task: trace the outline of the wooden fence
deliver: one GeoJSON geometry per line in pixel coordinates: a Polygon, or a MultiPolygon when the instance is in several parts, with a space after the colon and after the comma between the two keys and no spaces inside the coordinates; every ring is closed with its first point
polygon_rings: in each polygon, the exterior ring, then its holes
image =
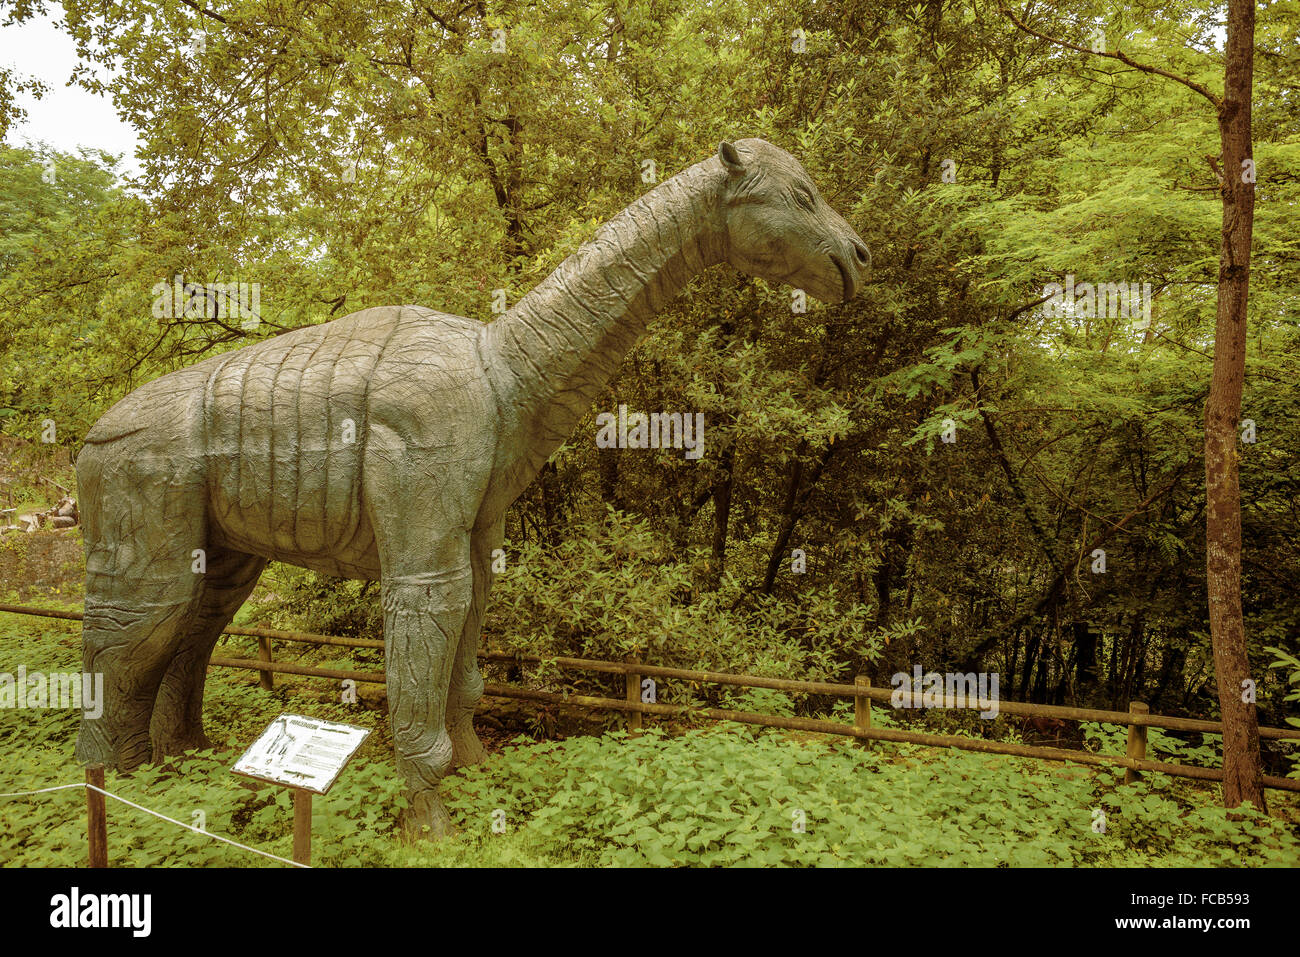
{"type": "MultiPolygon", "coordinates": [[[[485,694],[495,697],[534,701],[595,710],[614,710],[628,713],[630,731],[641,730],[643,715],[688,717],[893,742],[1125,769],[1125,783],[1131,783],[1145,772],[1222,782],[1223,770],[1146,760],[1147,728],[1222,734],[1221,722],[1155,714],[1143,702],[1132,702],[1128,712],[1002,701],[996,702],[999,712],[1012,715],[1096,722],[1128,728],[1127,752],[1123,757],[1062,748],[1016,744],[963,736],[927,733],[873,726],[871,702],[890,702],[892,690],[872,687],[869,678],[860,675],[853,684],[761,677],[656,666],[633,660],[617,662],[586,658],[522,656],[504,652],[481,652],[481,660],[537,663],[544,660],[562,668],[624,675],[626,692],[624,699],[549,692],[496,684],[485,684],[485,694]],[[713,708],[642,702],[641,683],[644,677],[675,678],[695,682],[852,698],[856,707],[853,725],[822,719],[766,715],[713,708]]],[[[356,648],[383,649],[383,641],[253,627],[228,627],[224,634],[258,638],[259,659],[211,657],[212,666],[258,671],[263,687],[271,688],[274,673],[385,684],[385,673],[320,668],[272,660],[272,640],[356,648]]],[[[78,621],[83,617],[79,612],[0,604],[0,612],[78,621]]],[[[1260,727],[1262,740],[1300,740],[1300,729],[1260,727]]],[[[1264,787],[1300,793],[1300,780],[1265,775],[1264,787]]],[[[979,707],[945,698],[943,708],[979,707]]]]}

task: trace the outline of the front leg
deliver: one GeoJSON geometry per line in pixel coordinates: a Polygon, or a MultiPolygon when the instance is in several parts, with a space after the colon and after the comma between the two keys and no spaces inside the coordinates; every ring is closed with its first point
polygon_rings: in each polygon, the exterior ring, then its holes
{"type": "Polygon", "coordinates": [[[373,526],[381,571],[388,705],[398,768],[408,783],[410,806],[402,817],[407,834],[437,838],[452,832],[450,818],[437,792],[452,763],[453,747],[446,726],[451,670],[474,598],[470,535],[491,472],[491,448],[478,424],[484,417],[475,390],[435,374],[438,368],[424,369],[417,355],[387,380],[373,382],[369,398],[371,413],[365,426],[364,501],[373,526]],[[439,390],[432,400],[423,390],[436,386],[439,390]]]}
{"type": "Polygon", "coordinates": [[[457,567],[433,573],[384,576],[382,582],[388,703],[398,769],[408,781],[410,806],[403,816],[403,825],[409,836],[439,838],[455,831],[438,794],[439,784],[452,765],[453,747],[445,725],[447,699],[454,654],[472,603],[472,574],[467,561],[457,567]]]}
{"type": "Polygon", "coordinates": [[[493,553],[504,541],[504,517],[485,529],[476,529],[471,535],[471,558],[473,577],[473,602],[457,647],[451,676],[447,714],[447,725],[453,748],[453,767],[476,765],[486,759],[486,754],[473,726],[473,718],[484,688],[477,661],[481,626],[488,595],[493,579],[493,553]]]}

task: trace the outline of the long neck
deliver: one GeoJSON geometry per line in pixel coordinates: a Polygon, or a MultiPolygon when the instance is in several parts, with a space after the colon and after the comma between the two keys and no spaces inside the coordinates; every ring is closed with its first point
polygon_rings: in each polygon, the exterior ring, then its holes
{"type": "Polygon", "coordinates": [[[718,196],[725,173],[715,157],[679,173],[627,207],[508,312],[482,329],[482,353],[497,392],[506,431],[498,464],[510,473],[507,483],[514,496],[534,477],[551,453],[565,441],[646,330],[650,321],[698,272],[725,259],[725,237],[718,196]]]}

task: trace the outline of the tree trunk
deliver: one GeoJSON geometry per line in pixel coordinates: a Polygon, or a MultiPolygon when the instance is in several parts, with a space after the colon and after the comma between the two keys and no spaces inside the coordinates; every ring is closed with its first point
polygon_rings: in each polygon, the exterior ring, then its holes
{"type": "Polygon", "coordinates": [[[714,528],[711,547],[711,560],[709,572],[709,584],[712,589],[718,589],[725,570],[726,550],[733,489],[734,485],[735,445],[730,443],[723,451],[720,460],[720,470],[719,477],[713,488],[714,516],[714,528]]]}
{"type": "Polygon", "coordinates": [[[874,582],[877,604],[877,625],[886,628],[891,622],[892,598],[895,580],[898,574],[906,574],[912,550],[914,533],[911,525],[900,521],[884,538],[882,545],[882,558],[874,577],[874,582]]]}
{"type": "Polygon", "coordinates": [[[537,481],[540,495],[544,526],[543,539],[548,545],[555,546],[561,542],[561,533],[559,516],[561,511],[558,470],[553,461],[548,461],[540,471],[537,481]]]}
{"type": "Polygon", "coordinates": [[[1088,621],[1077,621],[1072,623],[1074,643],[1076,651],[1077,685],[1079,697],[1086,701],[1090,696],[1097,679],[1097,634],[1088,621]]]}
{"type": "Polygon", "coordinates": [[[1025,655],[1021,673],[1016,686],[1016,695],[1022,698],[1028,699],[1031,693],[1034,668],[1036,663],[1039,648],[1042,638],[1038,631],[1031,626],[1031,634],[1026,644],[1025,655]]]}
{"type": "Polygon", "coordinates": [[[808,442],[801,440],[796,452],[782,513],[782,525],[770,554],[761,593],[771,595],[780,568],[787,555],[786,550],[807,500],[837,448],[832,440],[811,471],[803,499],[798,498],[798,494],[802,486],[803,464],[800,456],[806,449],[808,442]]]}
{"type": "Polygon", "coordinates": [[[1145,610],[1139,610],[1131,617],[1128,636],[1124,643],[1118,677],[1117,690],[1112,699],[1111,706],[1113,710],[1126,710],[1128,702],[1134,699],[1134,679],[1137,669],[1137,659],[1143,644],[1143,638],[1145,631],[1145,610]]]}
{"type": "Polygon", "coordinates": [[[1170,686],[1176,678],[1181,688],[1186,658],[1186,650],[1192,640],[1187,630],[1184,626],[1170,639],[1164,654],[1155,690],[1149,699],[1155,711],[1166,714],[1167,709],[1163,704],[1170,686]]]}
{"type": "Polygon", "coordinates": [[[614,449],[602,449],[599,454],[599,476],[602,501],[615,509],[620,511],[624,510],[620,480],[620,465],[619,460],[622,450],[614,449]]]}
{"type": "Polygon", "coordinates": [[[1219,700],[1223,724],[1223,801],[1229,809],[1249,800],[1258,808],[1265,808],[1255,704],[1241,701],[1243,682],[1250,677],[1241,600],[1241,521],[1237,442],[1244,377],[1250,261],[1254,201],[1253,168],[1248,168],[1252,152],[1251,109],[1255,8],[1253,0],[1229,0],[1224,94],[1218,113],[1223,165],[1222,218],[1214,359],[1211,386],[1205,414],[1205,455],[1207,518],[1207,581],[1209,616],[1219,700]]]}
{"type": "Polygon", "coordinates": [[[1255,13],[1255,0],[1228,0],[1224,92],[1221,99],[1197,81],[1136,61],[1120,51],[1091,49],[1037,32],[1004,8],[1002,13],[1026,33],[1074,50],[1117,60],[1130,67],[1182,83],[1215,104],[1220,134],[1222,171],[1211,156],[1210,163],[1221,180],[1222,216],[1214,362],[1205,419],[1205,453],[1207,516],[1207,591],[1216,680],[1224,729],[1224,803],[1230,809],[1248,800],[1261,809],[1265,808],[1257,716],[1254,703],[1240,700],[1249,671],[1240,593],[1241,557],[1240,491],[1236,447],[1244,375],[1250,256],[1253,226],[1254,182],[1251,123],[1255,13]]]}

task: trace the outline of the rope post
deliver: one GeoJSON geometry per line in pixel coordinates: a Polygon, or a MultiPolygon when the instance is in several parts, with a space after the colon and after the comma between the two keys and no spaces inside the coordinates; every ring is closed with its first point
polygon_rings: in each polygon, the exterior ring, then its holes
{"type": "MultiPolygon", "coordinates": [[[[1138,760],[1145,760],[1148,735],[1146,726],[1130,724],[1128,728],[1127,750],[1126,755],[1129,759],[1138,760]]],[[[1130,702],[1129,711],[1133,714],[1149,715],[1149,707],[1147,703],[1136,702],[1130,702]]],[[[1125,768],[1124,784],[1130,784],[1142,779],[1142,773],[1132,768],[1125,768]]]]}
{"type": "MultiPolygon", "coordinates": [[[[640,687],[640,674],[631,666],[625,673],[626,677],[626,700],[630,703],[639,704],[641,700],[640,687]]],[[[643,725],[643,713],[639,710],[628,710],[628,730],[630,735],[636,735],[641,732],[643,725]]],[[[634,666],[640,663],[637,655],[631,654],[625,659],[628,664],[634,666]]]]}
{"type": "MultiPolygon", "coordinates": [[[[270,638],[258,637],[259,660],[266,662],[272,662],[271,643],[270,638]]],[[[274,689],[273,671],[263,670],[259,672],[259,683],[261,688],[269,691],[274,689]]]]}
{"type": "Polygon", "coordinates": [[[293,791],[294,822],[293,831],[293,860],[299,864],[310,865],[311,857],[312,792],[296,788],[293,791]]]}
{"type": "Polygon", "coordinates": [[[91,786],[103,790],[105,782],[104,766],[100,764],[92,764],[85,767],[86,794],[88,821],[88,868],[108,868],[106,799],[103,793],[92,789],[91,786]]]}
{"type": "MultiPolygon", "coordinates": [[[[854,724],[855,729],[860,731],[872,729],[871,699],[863,694],[857,694],[854,699],[854,707],[855,711],[854,724]]],[[[871,678],[865,675],[858,675],[855,679],[855,687],[859,689],[871,689],[871,678]]],[[[871,743],[870,739],[858,738],[859,743],[865,747],[870,747],[871,743]]]]}

